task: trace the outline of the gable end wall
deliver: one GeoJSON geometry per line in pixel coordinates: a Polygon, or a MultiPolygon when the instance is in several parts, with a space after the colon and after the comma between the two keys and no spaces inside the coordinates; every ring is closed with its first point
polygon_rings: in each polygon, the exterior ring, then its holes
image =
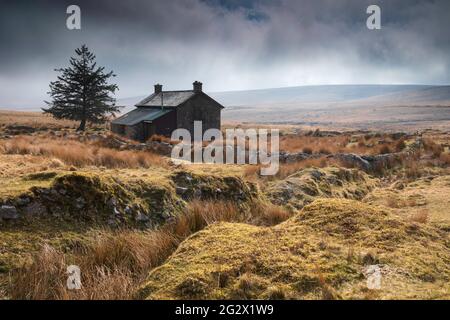
{"type": "Polygon", "coordinates": [[[194,135],[194,121],[202,121],[203,134],[207,129],[215,128],[220,130],[221,126],[221,108],[218,104],[201,94],[198,94],[177,108],[177,127],[189,130],[193,139],[194,135]]]}

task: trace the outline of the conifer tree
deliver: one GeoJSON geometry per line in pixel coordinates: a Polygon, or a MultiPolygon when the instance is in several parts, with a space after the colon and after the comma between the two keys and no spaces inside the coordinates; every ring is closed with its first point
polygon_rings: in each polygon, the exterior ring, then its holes
{"type": "Polygon", "coordinates": [[[115,77],[113,71],[105,74],[104,67],[97,67],[95,60],[95,55],[91,53],[86,45],[82,45],[82,47],[75,50],[77,56],[70,58],[70,66],[54,70],[61,73],[56,80],[50,83],[50,91],[47,93],[51,96],[52,102],[45,101],[49,108],[43,108],[44,113],[47,113],[58,119],[65,119],[81,121],[77,131],[84,131],[86,127],[87,122],[98,124],[106,122],[109,116],[113,115],[119,111],[119,107],[115,106],[115,100],[112,96],[119,87],[115,84],[109,84],[108,82],[111,77],[115,77]]]}

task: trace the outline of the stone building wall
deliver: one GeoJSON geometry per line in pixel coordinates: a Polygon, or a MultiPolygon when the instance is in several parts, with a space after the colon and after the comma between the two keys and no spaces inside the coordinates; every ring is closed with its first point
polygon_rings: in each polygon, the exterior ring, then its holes
{"type": "Polygon", "coordinates": [[[215,102],[202,94],[200,94],[189,100],[177,109],[177,127],[186,129],[190,131],[193,139],[194,135],[194,121],[202,121],[202,135],[207,129],[215,128],[220,130],[221,126],[221,107],[215,102]]]}

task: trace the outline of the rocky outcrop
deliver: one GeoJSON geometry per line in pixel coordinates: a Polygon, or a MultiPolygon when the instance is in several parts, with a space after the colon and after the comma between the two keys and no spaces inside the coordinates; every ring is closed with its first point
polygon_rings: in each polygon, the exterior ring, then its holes
{"type": "Polygon", "coordinates": [[[124,144],[119,147],[119,149],[124,150],[144,151],[148,151],[155,152],[162,155],[166,156],[170,156],[171,154],[172,149],[172,145],[168,143],[164,142],[153,141],[149,141],[145,143],[135,144],[124,144]]]}
{"type": "Polygon", "coordinates": [[[367,194],[377,186],[377,180],[371,178],[362,171],[355,169],[349,169],[333,167],[320,169],[312,168],[302,170],[282,180],[273,182],[268,185],[265,194],[272,203],[291,207],[295,209],[300,209],[318,198],[343,198],[360,200],[367,194]]]}
{"type": "Polygon", "coordinates": [[[371,156],[367,155],[362,155],[341,153],[329,156],[341,162],[345,166],[354,168],[358,168],[366,172],[371,172],[376,171],[381,169],[390,168],[397,164],[401,163],[402,161],[408,154],[404,152],[397,153],[383,154],[371,156]]]}
{"type": "Polygon", "coordinates": [[[2,220],[22,219],[33,219],[45,217],[51,217],[57,219],[91,222],[115,226],[154,227],[182,212],[186,204],[176,195],[174,187],[170,184],[165,183],[157,184],[150,180],[140,179],[129,180],[119,177],[81,172],[74,173],[62,174],[55,177],[49,187],[33,187],[27,192],[17,197],[1,200],[4,204],[1,207],[0,213],[2,220]]]}
{"type": "Polygon", "coordinates": [[[367,172],[371,170],[372,168],[371,162],[370,164],[368,160],[367,160],[360,156],[356,154],[348,153],[341,153],[330,156],[331,157],[341,162],[345,165],[351,167],[358,168],[362,170],[367,172]]]}
{"type": "Polygon", "coordinates": [[[282,163],[291,163],[305,160],[310,159],[315,159],[320,158],[324,156],[324,154],[319,153],[313,154],[302,152],[293,153],[285,152],[283,152],[283,151],[279,153],[279,161],[282,163]]]}
{"type": "Polygon", "coordinates": [[[50,217],[58,219],[93,222],[113,226],[124,226],[152,228],[160,225],[184,212],[187,202],[195,199],[204,200],[225,200],[244,205],[259,197],[260,193],[255,183],[248,182],[237,176],[227,175],[201,174],[181,170],[166,176],[156,179],[151,177],[132,177],[110,173],[101,174],[86,172],[77,172],[55,175],[40,173],[40,177],[45,176],[52,180],[49,187],[33,187],[28,191],[18,196],[6,199],[0,199],[0,220],[34,219],[44,217],[50,217]]]}
{"type": "Polygon", "coordinates": [[[3,220],[14,220],[19,218],[19,215],[16,208],[14,206],[8,205],[4,205],[0,206],[0,221],[3,220]]]}
{"type": "Polygon", "coordinates": [[[179,171],[174,173],[171,178],[175,185],[177,194],[185,200],[188,201],[193,199],[208,200],[212,199],[221,200],[228,200],[238,203],[249,202],[259,197],[259,191],[257,185],[254,183],[246,181],[236,175],[224,176],[201,174],[183,171],[179,171]]]}
{"type": "Polygon", "coordinates": [[[405,158],[412,157],[423,149],[424,145],[422,140],[419,136],[415,141],[406,146],[405,150],[400,152],[384,154],[374,155],[361,155],[341,153],[328,156],[341,161],[345,165],[352,167],[358,168],[366,172],[371,172],[376,171],[382,169],[391,168],[396,165],[401,164],[405,158]]]}

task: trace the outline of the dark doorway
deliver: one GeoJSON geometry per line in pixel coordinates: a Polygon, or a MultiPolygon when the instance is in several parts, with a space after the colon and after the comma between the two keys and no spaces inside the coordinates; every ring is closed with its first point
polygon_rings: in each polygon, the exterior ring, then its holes
{"type": "Polygon", "coordinates": [[[144,122],[143,124],[144,128],[143,133],[143,141],[147,141],[151,136],[155,134],[155,131],[154,124],[150,122],[144,122]]]}

